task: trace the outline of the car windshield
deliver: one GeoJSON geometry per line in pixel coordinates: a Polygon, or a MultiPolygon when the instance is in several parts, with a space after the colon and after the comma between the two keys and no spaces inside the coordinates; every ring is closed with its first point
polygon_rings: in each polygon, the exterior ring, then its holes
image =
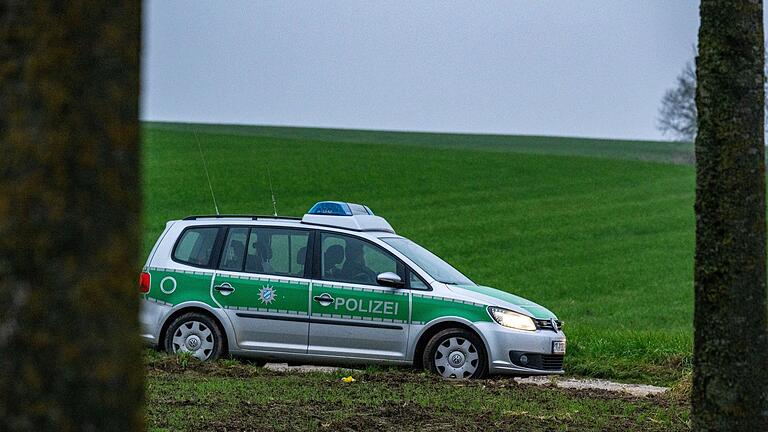
{"type": "Polygon", "coordinates": [[[436,280],[443,283],[458,285],[475,285],[472,281],[450,265],[434,254],[421,246],[406,238],[392,237],[380,238],[388,244],[407,257],[436,280]]]}

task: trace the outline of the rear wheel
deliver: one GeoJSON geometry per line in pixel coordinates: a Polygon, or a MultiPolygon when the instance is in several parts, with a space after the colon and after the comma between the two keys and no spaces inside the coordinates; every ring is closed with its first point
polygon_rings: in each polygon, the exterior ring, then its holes
{"type": "Polygon", "coordinates": [[[216,322],[208,316],[197,312],[190,312],[179,316],[169,325],[165,337],[165,350],[169,353],[189,352],[192,356],[202,361],[209,360],[215,360],[220,357],[223,351],[224,338],[222,332],[216,322]]]}
{"type": "Polygon", "coordinates": [[[427,369],[445,378],[454,379],[482,378],[487,374],[488,366],[487,357],[481,340],[474,334],[469,331],[458,328],[454,328],[441,331],[432,337],[426,345],[423,355],[423,363],[427,369]]]}

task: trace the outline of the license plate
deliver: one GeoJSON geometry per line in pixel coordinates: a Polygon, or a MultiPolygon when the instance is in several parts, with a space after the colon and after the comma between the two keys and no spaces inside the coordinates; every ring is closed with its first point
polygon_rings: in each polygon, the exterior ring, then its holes
{"type": "Polygon", "coordinates": [[[552,346],[552,350],[553,354],[565,354],[566,350],[566,341],[554,341],[552,346]]]}

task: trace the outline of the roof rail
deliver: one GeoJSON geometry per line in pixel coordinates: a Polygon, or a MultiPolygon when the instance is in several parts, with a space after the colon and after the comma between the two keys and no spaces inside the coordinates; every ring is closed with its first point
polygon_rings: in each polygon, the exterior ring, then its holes
{"type": "Polygon", "coordinates": [[[302,220],[298,217],[263,215],[250,215],[228,214],[224,214],[222,215],[202,215],[186,216],[183,220],[213,219],[218,219],[235,218],[257,220],[277,219],[296,220],[302,220]]]}

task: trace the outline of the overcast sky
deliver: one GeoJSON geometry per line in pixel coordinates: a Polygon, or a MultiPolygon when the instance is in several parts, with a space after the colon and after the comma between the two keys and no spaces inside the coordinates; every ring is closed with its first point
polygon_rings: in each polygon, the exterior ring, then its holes
{"type": "Polygon", "coordinates": [[[144,13],[142,118],[147,120],[382,129],[661,139],[655,125],[660,98],[692,55],[698,27],[698,2],[661,0],[623,1],[592,0],[447,2],[443,1],[190,1],[146,0],[144,13]]]}

